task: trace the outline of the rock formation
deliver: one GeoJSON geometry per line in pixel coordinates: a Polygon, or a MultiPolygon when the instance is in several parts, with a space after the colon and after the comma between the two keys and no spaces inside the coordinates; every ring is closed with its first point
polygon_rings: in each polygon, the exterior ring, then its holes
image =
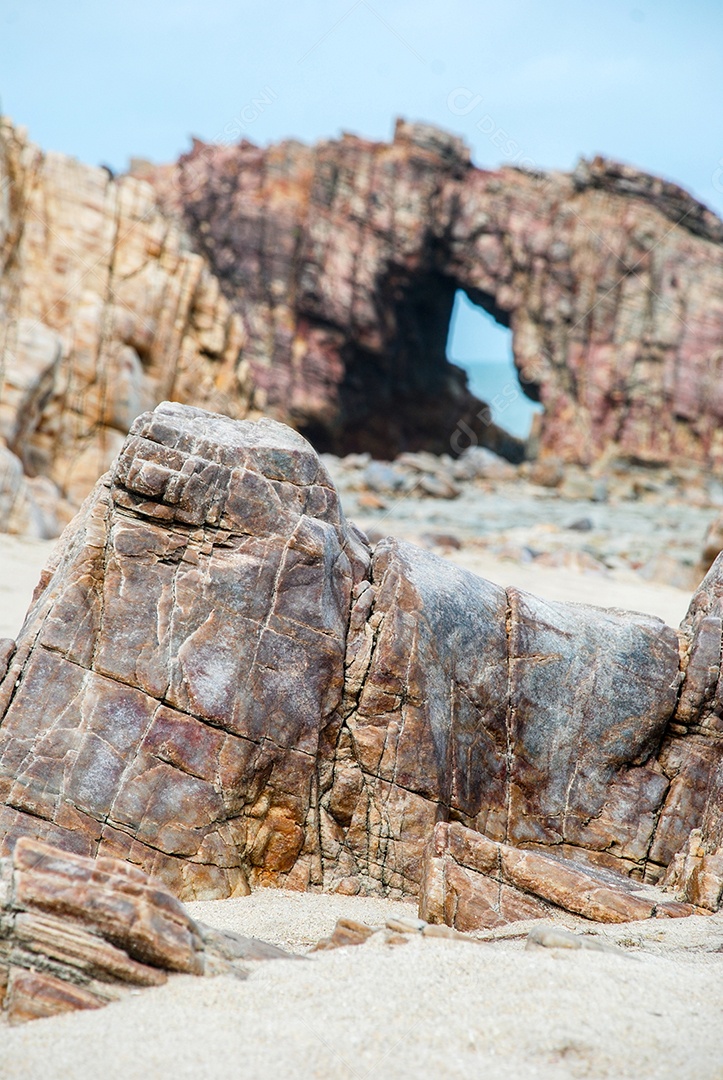
{"type": "Polygon", "coordinates": [[[434,924],[445,924],[464,931],[497,926],[524,919],[548,918],[556,912],[566,911],[594,921],[610,923],[636,921],[655,917],[680,918],[701,910],[670,898],[660,890],[596,865],[583,865],[550,852],[517,848],[494,841],[457,823],[438,822],[429,841],[420,893],[420,915],[434,924]]]}
{"type": "Polygon", "coordinates": [[[151,188],[130,176],[113,180],[105,170],[88,167],[59,154],[43,154],[6,121],[0,120],[0,527],[6,531],[55,537],[117,454],[135,416],[170,396],[240,416],[247,415],[250,390],[242,356],[243,330],[202,257],[190,251],[179,229],[158,210],[151,188]]]}
{"type": "Polygon", "coordinates": [[[74,855],[28,838],[20,838],[11,857],[0,860],[0,1016],[16,1023],[81,1009],[96,1008],[118,999],[131,988],[163,985],[171,973],[248,976],[243,962],[291,956],[269,944],[213,929],[191,919],[178,900],[163,887],[126,862],[103,857],[94,860],[74,855]]]}
{"type": "Polygon", "coordinates": [[[262,150],[246,142],[231,147],[199,143],[172,168],[146,170],[168,211],[180,215],[196,249],[205,254],[247,330],[246,353],[263,409],[307,432],[320,450],[370,450],[382,458],[399,449],[458,449],[477,439],[514,456],[515,448],[490,435],[487,413],[468,399],[459,372],[445,362],[445,343],[456,288],[512,330],[514,358],[526,393],[543,403],[540,452],[587,464],[610,450],[652,462],[685,458],[717,466],[723,461],[723,381],[723,222],[677,186],[608,160],[581,161],[573,174],[532,172],[510,167],[489,171],[473,167],[463,141],[429,126],[399,121],[391,144],[373,143],[350,135],[309,148],[291,140],[262,150]]]}
{"type": "Polygon", "coordinates": [[[0,651],[0,853],[28,834],[84,855],[121,857],[162,878],[181,900],[240,895],[257,884],[406,896],[418,896],[436,823],[451,822],[502,850],[524,849],[655,884],[680,854],[674,879],[692,904],[710,907],[723,844],[721,640],[723,623],[723,559],[716,562],[694,599],[679,635],[655,617],[544,601],[515,589],[504,590],[409,544],[386,539],[374,550],[344,517],[325,467],[303,436],[269,419],[239,422],[167,402],[136,421],[112,470],[98,484],[66,534],[38,589],[18,640],[0,651]],[[695,886],[705,859],[705,888],[695,886]]]}
{"type": "Polygon", "coordinates": [[[585,464],[613,451],[647,461],[689,460],[715,467],[723,461],[720,378],[723,334],[723,224],[678,187],[608,161],[582,162],[574,174],[476,169],[462,141],[426,125],[399,122],[391,144],[372,143],[352,136],[307,147],[291,140],[263,150],[251,145],[210,146],[199,143],[174,166],[141,168],[137,175],[116,178],[57,154],[42,154],[5,120],[0,139],[0,528],[55,536],[117,453],[134,417],[167,397],[239,418],[264,413],[301,429],[321,451],[369,450],[385,458],[405,450],[450,451],[480,442],[519,462],[525,447],[490,422],[489,410],[467,390],[465,374],[444,358],[455,289],[460,289],[512,331],[514,355],[525,392],[544,403],[539,452],[585,464]]]}

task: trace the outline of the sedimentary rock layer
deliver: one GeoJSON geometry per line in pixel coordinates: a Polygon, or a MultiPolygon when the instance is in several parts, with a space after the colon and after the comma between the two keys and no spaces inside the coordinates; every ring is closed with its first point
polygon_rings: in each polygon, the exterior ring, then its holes
{"type": "Polygon", "coordinates": [[[457,823],[440,822],[435,827],[428,844],[420,893],[419,915],[432,923],[445,924],[464,931],[495,927],[523,919],[549,918],[556,912],[566,911],[594,921],[614,923],[653,918],[681,918],[702,910],[671,898],[659,889],[633,880],[609,869],[565,859],[553,852],[519,849],[490,839],[457,823]]]}
{"type": "Polygon", "coordinates": [[[723,462],[720,362],[723,333],[723,224],[678,187],[609,161],[582,162],[573,174],[476,169],[462,141],[426,125],[399,122],[392,143],[374,143],[351,136],[307,147],[291,140],[268,148],[196,144],[175,166],[138,168],[135,175],[116,178],[58,154],[43,154],[5,120],[0,136],[0,528],[55,536],[117,453],[134,417],[167,397],[240,417],[264,413],[301,429],[320,450],[367,450],[386,458],[401,450],[459,451],[477,440],[519,461],[525,447],[491,423],[489,410],[468,391],[465,374],[446,360],[445,349],[455,292],[458,288],[512,331],[514,357],[525,392],[545,405],[538,440],[540,451],[587,464],[612,451],[648,461],[690,460],[717,467],[723,462]]]}
{"type": "Polygon", "coordinates": [[[0,859],[0,1016],[16,1023],[75,1010],[100,1007],[119,998],[131,988],[163,985],[171,972],[198,975],[228,974],[244,979],[248,972],[242,961],[280,958],[290,955],[266,943],[215,930],[191,919],[181,904],[162,885],[126,862],[109,858],[87,859],[25,837],[18,841],[10,858],[0,859]]]}
{"type": "Polygon", "coordinates": [[[679,866],[680,884],[691,893],[695,859],[714,856],[723,844],[720,684],[722,561],[715,564],[696,596],[680,634],[650,616],[551,602],[486,582],[412,545],[387,539],[372,554],[364,537],[346,522],[322,462],[302,436],[271,420],[238,422],[180,405],[165,404],[137,420],[110,474],[98,483],[43,576],[21,635],[0,654],[0,851],[10,851],[19,836],[31,835],[84,854],[122,857],[159,876],[183,899],[238,895],[257,884],[416,896],[425,872],[425,847],[437,822],[455,821],[498,844],[546,852],[656,882],[698,829],[695,853],[679,866]]]}
{"type": "Polygon", "coordinates": [[[160,213],[150,186],[132,177],[112,178],[107,170],[90,167],[57,153],[42,154],[19,129],[0,119],[0,529],[42,536],[56,536],[117,454],[135,416],[170,396],[239,416],[247,415],[250,390],[242,356],[243,329],[203,258],[191,251],[179,228],[160,213]]]}

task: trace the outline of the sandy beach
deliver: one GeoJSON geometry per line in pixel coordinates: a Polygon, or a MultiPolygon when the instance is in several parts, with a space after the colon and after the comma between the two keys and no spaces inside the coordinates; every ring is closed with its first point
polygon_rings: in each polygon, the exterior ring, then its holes
{"type": "MultiPolygon", "coordinates": [[[[514,1080],[590,1077],[719,1080],[723,1075],[723,953],[723,917],[717,916],[609,927],[565,921],[623,947],[626,956],[596,951],[525,950],[526,922],[489,934],[479,943],[416,938],[395,947],[371,941],[304,959],[258,963],[247,981],[176,976],[164,987],[136,992],[108,1008],[36,1022],[1,1032],[0,1078],[7,1080],[71,1077],[75,1080],[163,1080],[175,1078],[283,1077],[318,1080],[427,1077],[514,1080]]],[[[302,953],[343,915],[377,925],[393,914],[414,913],[414,906],[380,900],[262,890],[242,899],[189,905],[193,915],[216,926],[259,936],[302,953]]]]}

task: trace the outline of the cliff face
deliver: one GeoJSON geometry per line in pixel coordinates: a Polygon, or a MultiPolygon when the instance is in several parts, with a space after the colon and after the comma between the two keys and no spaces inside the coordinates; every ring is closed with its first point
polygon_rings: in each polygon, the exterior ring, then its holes
{"type": "Polygon", "coordinates": [[[525,392],[544,403],[539,451],[587,464],[612,450],[646,460],[690,459],[715,468],[723,464],[723,223],[678,187],[609,161],[582,163],[573,175],[478,170],[460,140],[428,126],[399,122],[392,144],[373,143],[350,136],[309,147],[291,141],[267,148],[199,144],[173,166],[147,167],[121,179],[59,155],[41,153],[7,122],[0,124],[0,521],[4,529],[54,536],[111,461],[135,416],[166,398],[241,417],[263,413],[296,426],[323,451],[369,450],[385,459],[404,449],[461,450],[476,440],[519,461],[523,446],[489,422],[489,410],[468,391],[464,373],[446,361],[445,347],[455,290],[460,288],[513,332],[514,356],[525,392]]]}
{"type": "Polygon", "coordinates": [[[88,167],[59,154],[42,154],[6,121],[0,127],[0,528],[40,535],[55,535],[115,456],[136,414],[166,398],[192,399],[233,416],[245,416],[249,398],[248,383],[241,357],[242,327],[202,257],[189,251],[179,229],[158,210],[152,188],[135,178],[112,179],[106,170],[88,167]]]}
{"type": "Polygon", "coordinates": [[[587,464],[615,447],[620,453],[655,462],[682,457],[717,466],[723,461],[723,382],[723,222],[675,185],[603,159],[581,163],[574,173],[535,174],[512,168],[491,172],[473,168],[463,142],[426,125],[398,123],[392,144],[372,143],[350,136],[310,148],[290,141],[262,150],[247,143],[227,148],[199,143],[172,168],[148,172],[168,210],[180,214],[196,248],[205,254],[245,325],[249,361],[261,408],[302,428],[321,448],[389,450],[422,446],[443,450],[475,440],[501,445],[443,355],[454,294],[458,287],[513,332],[514,356],[526,393],[544,404],[540,450],[587,464]]]}
{"type": "Polygon", "coordinates": [[[257,408],[300,429],[319,449],[340,452],[367,450],[382,459],[406,449],[450,450],[450,438],[462,421],[461,431],[475,431],[475,438],[519,462],[524,454],[523,445],[490,423],[488,410],[467,389],[465,373],[446,361],[445,348],[457,283],[446,269],[443,205],[449,181],[462,181],[470,166],[463,142],[431,128],[398,126],[398,137],[390,146],[349,137],[311,147],[290,141],[262,150],[248,143],[230,147],[194,143],[194,149],[173,167],[142,171],[155,186],[166,210],[181,218],[195,248],[205,255],[243,322],[257,408]]]}

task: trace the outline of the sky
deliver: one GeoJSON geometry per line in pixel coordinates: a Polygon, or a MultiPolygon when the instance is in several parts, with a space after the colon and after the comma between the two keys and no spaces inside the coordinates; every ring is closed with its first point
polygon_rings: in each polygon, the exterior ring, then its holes
{"type": "MultiPolygon", "coordinates": [[[[389,139],[397,116],[432,122],[465,137],[477,165],[515,164],[571,169],[580,155],[604,154],[676,181],[723,215],[723,0],[496,0],[307,0],[277,4],[219,0],[0,0],[0,93],[2,112],[26,127],[40,146],[123,171],[131,155],[166,162],[188,148],[191,133],[208,140],[235,141],[241,136],[262,145],[288,136],[310,141],[350,131],[370,138],[389,139]]],[[[509,337],[467,304],[459,303],[450,338],[450,354],[460,359],[509,355],[509,337]]]]}

